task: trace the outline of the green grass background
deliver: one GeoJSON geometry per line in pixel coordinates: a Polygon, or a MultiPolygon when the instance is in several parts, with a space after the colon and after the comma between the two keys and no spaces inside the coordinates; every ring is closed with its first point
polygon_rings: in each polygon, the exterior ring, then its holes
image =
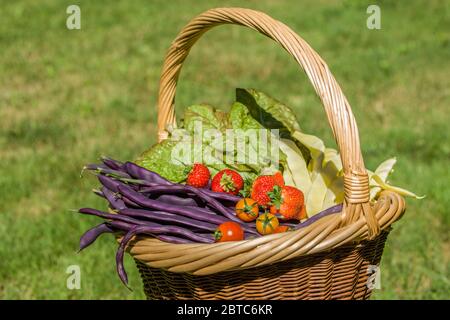
{"type": "MultiPolygon", "coordinates": [[[[93,162],[102,154],[121,159],[132,159],[155,142],[156,106],[159,75],[165,52],[181,27],[197,14],[215,6],[241,6],[262,10],[285,23],[307,40],[327,62],[350,102],[359,125],[363,153],[367,167],[373,169],[387,157],[397,156],[399,162],[390,181],[427,197],[420,201],[408,199],[406,213],[390,235],[382,262],[381,289],[374,293],[374,299],[448,299],[450,291],[449,189],[450,23],[450,7],[447,1],[329,1],[317,0],[283,1],[1,1],[0,10],[0,299],[144,299],[138,273],[130,257],[125,258],[133,293],[122,286],[115,272],[114,258],[116,247],[112,237],[104,236],[82,254],[76,254],[79,236],[99,220],[93,217],[79,216],[68,211],[83,206],[104,207],[104,203],[89,191],[98,185],[92,177],[79,178],[84,163],[93,162]],[[367,5],[376,3],[381,7],[382,30],[366,29],[367,5]],[[77,3],[81,8],[81,30],[66,30],[66,7],[77,3]],[[81,290],[67,290],[65,269],[73,264],[81,266],[81,290]]],[[[237,26],[222,26],[207,33],[194,48],[183,69],[177,94],[177,111],[192,103],[206,102],[226,108],[233,100],[235,87],[253,87],[264,91],[294,107],[304,131],[321,136],[330,146],[334,143],[323,109],[308,80],[290,56],[271,41],[252,31],[237,26]]]]}

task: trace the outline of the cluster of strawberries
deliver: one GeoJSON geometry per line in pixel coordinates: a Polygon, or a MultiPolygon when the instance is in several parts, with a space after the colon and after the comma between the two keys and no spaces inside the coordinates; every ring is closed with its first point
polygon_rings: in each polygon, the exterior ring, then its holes
{"type": "MultiPolygon", "coordinates": [[[[258,176],[252,183],[245,183],[241,175],[236,171],[229,169],[224,169],[219,172],[213,177],[210,187],[212,191],[221,192],[237,195],[241,194],[243,197],[236,205],[235,211],[238,218],[246,222],[251,222],[256,220],[256,227],[258,232],[263,235],[272,233],[283,232],[290,230],[287,226],[280,226],[278,221],[295,220],[299,221],[307,218],[304,202],[304,195],[302,191],[292,186],[286,186],[281,172],[277,172],[272,175],[264,175],[258,176]]],[[[211,176],[208,168],[202,164],[194,164],[187,177],[186,184],[199,188],[207,187],[210,181],[211,176]]]]}

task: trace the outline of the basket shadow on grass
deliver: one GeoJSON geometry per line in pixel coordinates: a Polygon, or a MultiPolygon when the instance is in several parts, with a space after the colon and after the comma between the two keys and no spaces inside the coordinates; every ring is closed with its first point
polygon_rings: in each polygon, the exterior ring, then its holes
{"type": "Polygon", "coordinates": [[[144,283],[144,289],[147,299],[177,299],[181,300],[202,299],[333,299],[369,299],[371,291],[368,285],[370,265],[379,265],[384,247],[385,242],[390,230],[385,230],[378,237],[371,241],[365,241],[359,244],[342,245],[339,249],[327,252],[323,252],[263,266],[241,270],[228,271],[206,276],[199,276],[183,273],[175,273],[162,269],[150,267],[140,261],[135,260],[144,283]],[[352,292],[351,296],[347,292],[352,292]]]}

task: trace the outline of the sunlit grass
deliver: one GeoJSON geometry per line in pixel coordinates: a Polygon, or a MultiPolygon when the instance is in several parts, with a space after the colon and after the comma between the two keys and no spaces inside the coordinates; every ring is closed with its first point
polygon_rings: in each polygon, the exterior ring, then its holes
{"type": "MultiPolygon", "coordinates": [[[[367,2],[343,1],[198,1],[190,4],[180,1],[124,1],[112,4],[105,1],[79,1],[82,12],[82,30],[69,31],[65,27],[67,1],[16,1],[3,4],[0,22],[0,45],[2,52],[0,67],[0,231],[3,236],[0,246],[0,298],[11,299],[131,299],[144,298],[138,273],[130,257],[125,260],[133,293],[122,286],[116,275],[114,260],[116,245],[112,236],[104,236],[83,253],[76,254],[79,235],[98,221],[94,218],[78,216],[68,210],[85,206],[103,207],[104,203],[89,192],[97,184],[91,176],[79,177],[82,166],[104,154],[121,159],[132,159],[156,141],[156,106],[159,76],[165,51],[181,27],[192,17],[208,8],[218,6],[244,6],[262,10],[289,25],[309,42],[327,62],[351,104],[358,122],[366,166],[372,169],[384,159],[397,155],[398,163],[391,181],[428,197],[421,201],[409,200],[406,214],[394,227],[387,243],[382,263],[382,288],[373,295],[376,299],[448,298],[450,291],[449,251],[450,199],[448,186],[450,150],[448,116],[450,101],[450,44],[448,31],[450,8],[439,1],[411,1],[405,6],[384,1],[380,3],[382,14],[382,30],[372,31],[365,27],[367,2]],[[82,272],[81,290],[66,289],[66,267],[79,264],[82,272]]],[[[330,146],[334,143],[323,109],[309,82],[290,56],[274,43],[252,31],[237,27],[226,26],[212,30],[201,39],[192,51],[180,78],[177,95],[177,111],[192,103],[205,102],[226,108],[233,99],[235,87],[255,87],[294,107],[303,130],[322,136],[330,146]]]]}

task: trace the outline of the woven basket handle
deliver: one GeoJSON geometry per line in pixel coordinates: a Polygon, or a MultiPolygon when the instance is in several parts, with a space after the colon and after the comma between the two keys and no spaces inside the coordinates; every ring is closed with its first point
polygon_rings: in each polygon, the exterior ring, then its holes
{"type": "Polygon", "coordinates": [[[344,182],[345,194],[343,216],[343,225],[351,224],[364,213],[369,229],[369,239],[379,234],[379,227],[369,203],[369,183],[360,148],[359,136],[357,126],[349,104],[326,64],[314,50],[300,37],[284,24],[261,12],[242,8],[217,8],[206,11],[189,22],[181,31],[173,42],[165,58],[160,83],[158,105],[158,136],[159,142],[167,137],[166,124],[176,125],[174,105],[176,86],[182,65],[194,43],[208,30],[218,25],[225,24],[233,24],[245,26],[255,30],[274,40],[293,56],[306,73],[323,104],[336,141],[339,148],[344,170],[344,182]]]}

